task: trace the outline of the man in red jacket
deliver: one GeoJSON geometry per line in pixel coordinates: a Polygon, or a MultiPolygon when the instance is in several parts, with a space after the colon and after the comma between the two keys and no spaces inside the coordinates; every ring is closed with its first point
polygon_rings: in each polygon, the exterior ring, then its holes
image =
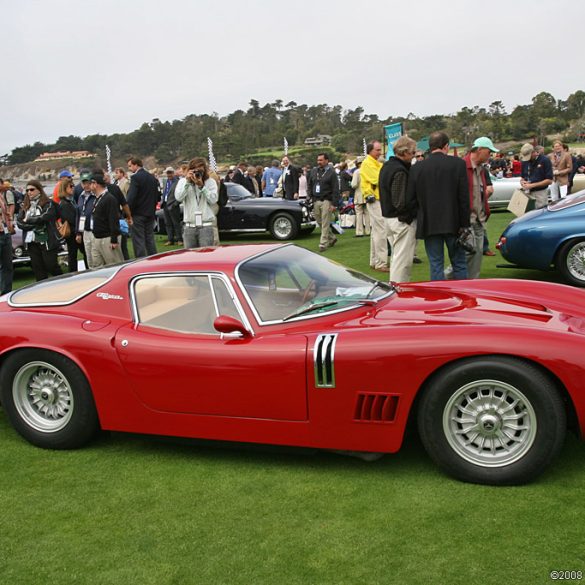
{"type": "Polygon", "coordinates": [[[468,278],[479,278],[481,269],[485,228],[485,224],[489,218],[490,212],[488,201],[489,195],[487,191],[488,183],[486,176],[487,171],[484,166],[493,152],[499,152],[488,137],[481,137],[476,139],[469,153],[463,158],[466,164],[469,190],[470,212],[470,225],[473,236],[473,241],[475,253],[466,252],[468,278]]]}

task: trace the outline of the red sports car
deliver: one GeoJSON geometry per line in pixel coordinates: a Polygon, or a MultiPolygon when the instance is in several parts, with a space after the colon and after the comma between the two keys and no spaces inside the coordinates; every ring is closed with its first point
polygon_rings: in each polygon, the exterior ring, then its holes
{"type": "Polygon", "coordinates": [[[484,280],[394,285],[378,281],[294,245],[274,244],[182,250],[93,271],[56,278],[23,288],[1,299],[0,396],[5,413],[17,431],[35,446],[60,449],[81,447],[100,429],[139,433],[341,450],[366,455],[397,452],[402,443],[408,422],[416,423],[427,451],[443,470],[462,480],[487,484],[518,484],[532,480],[548,466],[562,446],[567,427],[581,434],[585,424],[585,292],[561,285],[511,280],[484,280]]]}

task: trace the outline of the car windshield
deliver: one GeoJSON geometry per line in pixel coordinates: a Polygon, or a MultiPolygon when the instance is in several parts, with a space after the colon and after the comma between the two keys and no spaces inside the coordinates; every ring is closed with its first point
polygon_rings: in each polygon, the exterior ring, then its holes
{"type": "Polygon", "coordinates": [[[374,304],[377,299],[389,295],[393,290],[392,286],[345,267],[332,260],[299,247],[291,245],[270,251],[242,263],[238,268],[237,277],[246,293],[259,322],[268,323],[284,321],[303,316],[313,316],[332,311],[353,307],[357,304],[374,304]]]}
{"type": "Polygon", "coordinates": [[[549,205],[548,208],[551,211],[559,211],[566,208],[571,207],[575,205],[581,204],[585,202],[585,189],[576,193],[570,195],[556,202],[549,205]]]}
{"type": "Polygon", "coordinates": [[[228,198],[233,201],[239,201],[245,199],[252,198],[251,193],[244,187],[236,183],[231,183],[227,182],[229,183],[225,183],[227,191],[228,198]]]}

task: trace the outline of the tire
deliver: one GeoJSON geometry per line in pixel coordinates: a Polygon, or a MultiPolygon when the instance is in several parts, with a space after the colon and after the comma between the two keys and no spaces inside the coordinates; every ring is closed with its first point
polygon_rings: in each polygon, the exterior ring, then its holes
{"type": "Polygon", "coordinates": [[[419,433],[426,450],[442,470],[456,478],[467,482],[491,485],[517,485],[529,482],[538,476],[553,460],[563,445],[566,432],[566,413],[561,397],[547,375],[534,366],[518,359],[495,356],[468,359],[448,366],[437,375],[426,389],[419,405],[418,414],[419,433]]]}
{"type": "Polygon", "coordinates": [[[292,240],[298,235],[299,227],[293,216],[285,212],[278,212],[270,220],[269,230],[273,237],[278,240],[292,240]]]}
{"type": "Polygon", "coordinates": [[[560,248],[556,265],[564,280],[570,284],[582,287],[585,287],[585,239],[573,240],[567,242],[560,248]]]}
{"type": "Polygon", "coordinates": [[[83,446],[94,436],[100,426],[89,383],[79,368],[67,358],[59,354],[45,350],[24,349],[16,352],[7,357],[0,371],[0,390],[1,402],[12,425],[21,436],[31,443],[42,448],[57,449],[73,449],[83,446]]]}

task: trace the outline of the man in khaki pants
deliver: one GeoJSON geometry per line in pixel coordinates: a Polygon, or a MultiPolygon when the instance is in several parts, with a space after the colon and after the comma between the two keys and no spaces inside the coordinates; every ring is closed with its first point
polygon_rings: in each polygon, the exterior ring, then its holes
{"type": "Polygon", "coordinates": [[[363,197],[367,203],[370,216],[371,227],[370,250],[370,266],[380,272],[389,272],[388,261],[388,243],[385,219],[382,215],[381,211],[379,189],[379,175],[383,164],[378,160],[382,153],[381,142],[375,141],[367,144],[367,155],[360,169],[360,178],[363,197]]]}
{"type": "Polygon", "coordinates": [[[380,199],[381,209],[387,225],[387,232],[392,248],[392,256],[390,268],[390,282],[410,282],[412,268],[416,246],[416,204],[407,200],[408,179],[411,163],[416,151],[416,142],[407,136],[402,136],[395,143],[393,147],[394,153],[384,164],[380,174],[380,199]]]}
{"type": "Polygon", "coordinates": [[[360,174],[360,168],[363,161],[364,157],[357,157],[355,163],[357,168],[354,171],[352,177],[351,186],[354,190],[354,204],[356,221],[355,232],[355,237],[363,237],[365,229],[365,235],[370,235],[370,226],[371,224],[368,209],[364,199],[361,187],[360,174]]]}
{"type": "Polygon", "coordinates": [[[317,166],[312,169],[307,178],[307,194],[313,203],[313,213],[317,222],[321,229],[321,235],[319,249],[322,252],[335,245],[337,239],[331,232],[330,226],[332,218],[332,214],[338,205],[339,199],[339,182],[336,174],[334,170],[329,164],[329,156],[325,153],[319,153],[317,159],[317,166]]]}

